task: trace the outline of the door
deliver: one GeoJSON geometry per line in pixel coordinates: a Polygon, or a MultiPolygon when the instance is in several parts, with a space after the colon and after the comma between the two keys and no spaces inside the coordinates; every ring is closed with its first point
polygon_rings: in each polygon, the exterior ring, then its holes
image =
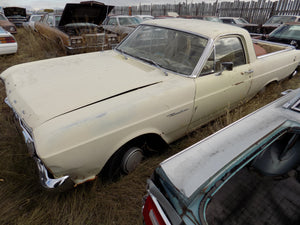
{"type": "Polygon", "coordinates": [[[190,128],[193,129],[200,125],[206,123],[210,120],[215,118],[221,114],[226,112],[227,109],[230,109],[238,105],[246,96],[250,87],[252,75],[253,72],[249,65],[246,53],[244,48],[242,39],[238,36],[226,36],[215,41],[214,49],[207,61],[199,77],[195,78],[195,83],[196,89],[195,98],[194,113],[192,119],[190,128]]]}

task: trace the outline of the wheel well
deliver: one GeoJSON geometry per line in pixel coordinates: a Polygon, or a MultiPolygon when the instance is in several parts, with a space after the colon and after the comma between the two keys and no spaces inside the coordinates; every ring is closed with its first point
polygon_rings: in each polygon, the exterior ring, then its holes
{"type": "Polygon", "coordinates": [[[125,152],[124,150],[128,149],[131,147],[137,147],[141,148],[144,152],[144,155],[147,156],[151,155],[151,153],[157,153],[161,152],[167,148],[167,143],[163,140],[161,136],[160,136],[156,134],[152,133],[150,134],[145,134],[137,137],[129,141],[118,149],[112,155],[108,160],[103,168],[100,173],[104,179],[104,180],[108,178],[113,178],[114,176],[113,175],[115,168],[119,166],[120,159],[125,152]]]}
{"type": "Polygon", "coordinates": [[[148,150],[152,151],[159,152],[165,149],[168,145],[163,139],[162,137],[157,134],[153,133],[150,134],[145,134],[137,137],[131,140],[122,146],[121,148],[125,147],[130,146],[136,145],[142,148],[144,147],[148,148],[143,150],[148,150]]]}

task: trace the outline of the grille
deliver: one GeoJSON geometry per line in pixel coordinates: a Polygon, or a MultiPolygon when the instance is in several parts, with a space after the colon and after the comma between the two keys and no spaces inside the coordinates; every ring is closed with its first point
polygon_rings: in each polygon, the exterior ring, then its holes
{"type": "Polygon", "coordinates": [[[88,34],[84,35],[85,41],[87,46],[90,47],[94,47],[104,45],[105,41],[105,35],[101,33],[97,33],[99,34],[88,34]]]}

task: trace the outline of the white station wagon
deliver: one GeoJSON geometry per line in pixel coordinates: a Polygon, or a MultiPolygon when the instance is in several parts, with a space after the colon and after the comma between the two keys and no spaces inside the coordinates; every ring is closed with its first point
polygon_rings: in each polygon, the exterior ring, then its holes
{"type": "Polygon", "coordinates": [[[271,82],[278,81],[293,74],[300,59],[300,53],[291,46],[260,41],[254,44],[246,30],[229,25],[199,20],[173,19],[145,21],[113,50],[51,59],[13,66],[2,73],[1,77],[5,84],[7,96],[6,102],[12,109],[22,129],[27,145],[40,170],[40,179],[44,188],[64,188],[93,179],[101,172],[104,176],[113,177],[131,172],[148,152],[157,149],[163,144],[170,143],[225,112],[225,108],[233,108],[242,101],[250,98],[271,82]],[[260,49],[261,55],[257,55],[254,49],[260,49]]]}

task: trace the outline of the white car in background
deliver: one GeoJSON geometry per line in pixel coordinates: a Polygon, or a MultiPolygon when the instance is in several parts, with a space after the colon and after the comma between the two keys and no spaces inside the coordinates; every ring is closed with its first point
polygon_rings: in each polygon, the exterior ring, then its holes
{"type": "Polygon", "coordinates": [[[150,20],[154,19],[154,16],[150,15],[136,15],[134,16],[141,24],[143,21],[150,20]]]}
{"type": "Polygon", "coordinates": [[[24,28],[25,27],[28,27],[32,29],[32,30],[36,29],[34,27],[35,22],[38,22],[42,19],[43,15],[41,14],[37,14],[39,15],[31,15],[28,20],[28,21],[23,23],[24,28]]]}
{"type": "Polygon", "coordinates": [[[17,48],[18,48],[17,42],[13,35],[9,33],[9,32],[5,30],[1,27],[0,28],[0,55],[11,54],[13,54],[17,52],[17,48]]]}

